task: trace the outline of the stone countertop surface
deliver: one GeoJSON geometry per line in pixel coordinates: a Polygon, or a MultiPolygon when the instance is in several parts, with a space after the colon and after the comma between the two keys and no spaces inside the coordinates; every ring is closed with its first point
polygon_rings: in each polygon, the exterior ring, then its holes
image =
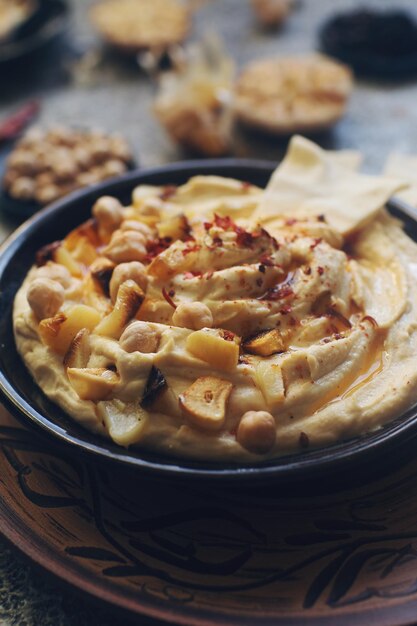
{"type": "MultiPolygon", "coordinates": [[[[122,132],[130,141],[136,158],[144,168],[185,158],[164,134],[150,111],[155,87],[150,79],[134,64],[111,55],[102,47],[88,21],[88,10],[92,0],[69,0],[72,8],[71,28],[65,40],[33,60],[32,66],[28,61],[10,74],[0,74],[0,120],[30,98],[40,98],[42,106],[39,124],[67,124],[122,132]]],[[[389,83],[357,81],[346,116],[333,130],[317,138],[322,145],[331,149],[347,148],[360,150],[364,156],[364,169],[370,172],[380,172],[390,151],[417,153],[417,81],[389,83]]],[[[200,0],[191,39],[197,39],[206,33],[215,33],[226,42],[226,49],[234,58],[238,68],[251,59],[273,54],[292,54],[312,51],[317,48],[317,33],[322,22],[335,11],[364,4],[363,0],[301,0],[284,28],[277,32],[264,33],[255,25],[248,0],[200,0]]],[[[119,623],[117,618],[62,589],[58,582],[42,573],[0,539],[0,622],[1,626],[24,625],[83,626],[94,624],[105,626],[119,623]]],[[[278,161],[285,149],[285,142],[277,139],[259,139],[252,136],[242,137],[241,156],[253,156],[278,161]]],[[[4,238],[15,225],[0,213],[0,239],[4,238]]],[[[387,7],[398,6],[399,2],[386,0],[368,0],[366,4],[387,7]]],[[[414,0],[402,0],[401,5],[416,11],[414,0]]],[[[144,618],[138,622],[143,626],[157,625],[144,618]]]]}

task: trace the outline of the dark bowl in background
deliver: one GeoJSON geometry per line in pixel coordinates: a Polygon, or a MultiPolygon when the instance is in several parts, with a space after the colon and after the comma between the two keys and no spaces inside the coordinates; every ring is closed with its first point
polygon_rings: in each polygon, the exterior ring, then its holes
{"type": "Polygon", "coordinates": [[[68,26],[68,20],[70,11],[68,1],[66,0],[40,0],[39,8],[35,11],[33,15],[16,28],[9,38],[3,42],[0,42],[0,67],[7,63],[18,60],[42,48],[53,41],[65,32],[68,26]]]}
{"type": "MultiPolygon", "coordinates": [[[[124,203],[129,203],[133,188],[139,184],[173,185],[185,183],[191,176],[200,174],[228,176],[262,186],[266,185],[274,168],[274,163],[258,161],[225,159],[177,163],[158,168],[132,172],[118,179],[76,192],[44,209],[20,227],[0,248],[0,393],[7,408],[27,425],[32,425],[52,436],[72,453],[85,453],[98,461],[115,462],[139,472],[170,479],[192,479],[216,481],[220,484],[246,486],[255,482],[274,482],[282,486],[288,486],[312,482],[339,486],[347,479],[349,484],[356,475],[360,481],[389,470],[392,464],[403,462],[414,453],[414,440],[417,435],[417,408],[412,408],[406,413],[377,431],[326,448],[307,451],[255,465],[242,466],[182,460],[133,449],[124,449],[112,442],[91,433],[69,417],[55,404],[48,399],[37,386],[17,353],[12,330],[12,307],[15,294],[32,264],[37,250],[47,243],[62,238],[72,229],[88,218],[94,201],[103,194],[115,195],[124,203]]],[[[408,217],[407,230],[412,236],[417,237],[417,224],[408,217]]]]}

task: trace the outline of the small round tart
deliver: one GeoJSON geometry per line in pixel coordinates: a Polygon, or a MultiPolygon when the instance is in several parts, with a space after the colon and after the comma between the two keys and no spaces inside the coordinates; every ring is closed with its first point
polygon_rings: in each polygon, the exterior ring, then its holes
{"type": "Polygon", "coordinates": [[[348,67],[321,55],[309,55],[305,56],[262,59],[249,64],[243,71],[236,84],[234,108],[237,118],[246,125],[274,134],[289,134],[297,132],[318,131],[332,126],[343,116],[352,87],[352,74],[348,67]]]}
{"type": "Polygon", "coordinates": [[[144,49],[165,49],[171,46],[182,42],[186,37],[190,28],[191,20],[191,14],[185,5],[175,0],[106,0],[93,7],[91,13],[92,21],[105,40],[126,52],[134,53],[144,49]]]}

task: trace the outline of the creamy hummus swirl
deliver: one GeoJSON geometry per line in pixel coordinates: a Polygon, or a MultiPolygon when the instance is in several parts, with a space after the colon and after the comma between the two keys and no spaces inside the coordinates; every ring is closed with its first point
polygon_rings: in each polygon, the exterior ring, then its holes
{"type": "Polygon", "coordinates": [[[94,218],[68,235],[65,240],[43,249],[15,298],[14,325],[17,348],[41,389],[74,419],[123,446],[136,445],[168,454],[205,460],[249,462],[329,444],[376,429],[400,414],[417,400],[416,244],[405,235],[400,224],[381,208],[355,215],[356,227],[344,218],[341,230],[327,214],[311,210],[290,215],[264,212],[271,202],[258,188],[236,180],[198,176],[179,188],[138,186],[131,205],[123,208],[114,198],[101,199],[93,209],[94,218]]]}

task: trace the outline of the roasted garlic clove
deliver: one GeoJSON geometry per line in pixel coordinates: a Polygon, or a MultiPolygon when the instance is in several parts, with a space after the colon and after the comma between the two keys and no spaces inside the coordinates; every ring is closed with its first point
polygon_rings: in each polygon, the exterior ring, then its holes
{"type": "Polygon", "coordinates": [[[196,357],[206,362],[215,369],[219,369],[225,371],[231,371],[237,367],[239,356],[239,338],[232,332],[220,329],[210,329],[206,328],[192,333],[188,336],[186,343],[187,350],[196,357]]]}
{"type": "Polygon", "coordinates": [[[190,226],[187,219],[184,214],[180,214],[165,219],[157,225],[158,236],[161,238],[168,238],[173,241],[186,239],[190,232],[190,226]]]}
{"type": "Polygon", "coordinates": [[[281,407],[285,400],[285,387],[281,368],[278,364],[262,361],[257,364],[255,375],[255,380],[257,385],[261,391],[267,405],[270,410],[275,411],[281,407]]]}
{"type": "Polygon", "coordinates": [[[99,287],[105,296],[110,297],[110,284],[113,273],[116,266],[112,261],[104,257],[99,257],[91,264],[90,269],[91,275],[93,279],[95,284],[99,287]]]}
{"type": "Polygon", "coordinates": [[[54,253],[54,261],[62,265],[67,268],[71,275],[78,278],[82,277],[82,271],[80,263],[77,262],[69,251],[62,245],[58,247],[54,253]]]}
{"type": "Polygon", "coordinates": [[[90,331],[86,328],[82,328],[75,336],[71,342],[67,352],[64,357],[63,363],[65,367],[74,368],[86,368],[91,353],[90,336],[90,331]]]}
{"type": "Polygon", "coordinates": [[[279,353],[285,352],[287,348],[286,336],[277,329],[274,329],[261,332],[243,342],[243,348],[245,352],[259,356],[267,357],[279,353]]]}
{"type": "Polygon", "coordinates": [[[63,356],[66,354],[72,341],[75,336],[81,329],[85,328],[92,331],[100,321],[100,313],[91,307],[84,305],[75,305],[52,317],[41,321],[38,327],[39,333],[42,340],[46,345],[63,356]]]}
{"type": "Polygon", "coordinates": [[[224,424],[226,417],[226,408],[229,397],[233,387],[231,382],[212,376],[205,376],[197,379],[179,398],[179,402],[183,411],[193,424],[207,430],[220,430],[224,424]]]}
{"type": "Polygon", "coordinates": [[[132,280],[127,280],[119,288],[115,305],[113,311],[102,320],[96,327],[95,332],[97,334],[119,339],[124,329],[128,323],[135,316],[145,297],[143,290],[132,280]]]}
{"type": "Polygon", "coordinates": [[[83,400],[87,400],[96,402],[108,398],[119,381],[119,377],[114,371],[103,368],[68,368],[67,373],[70,383],[79,397],[83,400]]]}
{"type": "Polygon", "coordinates": [[[126,404],[117,399],[99,402],[97,406],[97,411],[99,416],[103,421],[110,436],[118,445],[127,446],[137,443],[142,439],[149,421],[149,416],[146,411],[132,404],[126,404]]]}
{"type": "Polygon", "coordinates": [[[167,383],[165,378],[160,370],[156,367],[152,365],[149,375],[144,392],[141,403],[142,407],[147,409],[152,407],[156,400],[160,397],[163,392],[167,390],[167,383]]]}

